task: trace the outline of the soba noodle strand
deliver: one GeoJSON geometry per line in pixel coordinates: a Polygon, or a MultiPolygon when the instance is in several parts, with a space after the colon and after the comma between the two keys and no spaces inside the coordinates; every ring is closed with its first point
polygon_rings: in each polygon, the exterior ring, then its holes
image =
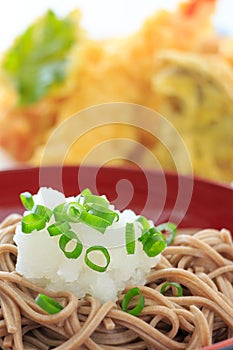
{"type": "Polygon", "coordinates": [[[147,277],[147,285],[139,287],[145,299],[145,306],[141,314],[136,317],[122,311],[121,304],[124,294],[133,286],[128,286],[116,302],[109,302],[102,305],[89,295],[79,300],[70,292],[52,292],[44,289],[25,279],[15,272],[15,264],[17,257],[17,247],[12,243],[16,224],[22,219],[19,215],[10,215],[0,225],[0,347],[5,350],[25,350],[29,349],[46,350],[54,349],[59,350],[131,350],[165,350],[169,349],[180,350],[185,349],[189,350],[199,348],[232,336],[233,328],[233,247],[231,234],[226,230],[219,231],[210,229],[194,232],[178,234],[172,245],[165,249],[158,264],[147,277]],[[37,306],[34,299],[38,293],[43,293],[59,301],[65,308],[57,314],[50,315],[37,306]],[[178,282],[183,287],[183,296],[179,297],[173,295],[174,290],[170,287],[166,291],[166,296],[160,293],[161,286],[166,282],[178,282]]]}

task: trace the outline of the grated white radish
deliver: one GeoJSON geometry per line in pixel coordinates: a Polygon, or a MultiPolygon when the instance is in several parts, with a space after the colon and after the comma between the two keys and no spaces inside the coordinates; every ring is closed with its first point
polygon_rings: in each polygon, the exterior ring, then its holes
{"type": "MultiPolygon", "coordinates": [[[[119,214],[119,221],[114,223],[106,229],[104,234],[82,223],[72,223],[71,228],[78,236],[84,247],[81,256],[77,259],[68,259],[61,250],[58,243],[60,236],[50,236],[46,228],[40,231],[34,231],[30,234],[23,233],[21,229],[21,224],[17,224],[14,240],[18,247],[18,256],[15,270],[29,280],[43,287],[48,290],[57,291],[67,290],[72,292],[79,298],[89,294],[98,299],[103,303],[109,300],[115,301],[122,290],[128,285],[144,285],[146,281],[146,277],[152,267],[156,265],[160,258],[160,254],[152,258],[147,256],[143,250],[142,245],[137,239],[141,234],[140,223],[135,223],[136,249],[134,255],[127,255],[125,244],[125,228],[126,222],[134,222],[138,216],[131,210],[118,211],[112,205],[108,206],[119,214]],[[108,268],[105,272],[97,272],[88,267],[84,261],[85,250],[91,245],[100,245],[104,246],[108,249],[111,259],[108,268]]],[[[35,205],[40,204],[53,209],[61,203],[74,201],[74,197],[65,198],[63,194],[50,188],[41,188],[36,195],[33,196],[35,205]]],[[[92,252],[91,259],[100,264],[104,264],[103,256],[96,252],[92,252]]],[[[53,216],[48,225],[54,222],[53,216]]]]}

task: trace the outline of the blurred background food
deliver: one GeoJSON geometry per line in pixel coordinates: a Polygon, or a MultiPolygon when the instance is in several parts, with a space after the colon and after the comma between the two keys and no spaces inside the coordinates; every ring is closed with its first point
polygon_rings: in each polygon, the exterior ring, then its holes
{"type": "MultiPolygon", "coordinates": [[[[105,39],[94,38],[83,28],[81,11],[77,8],[64,17],[49,9],[45,14],[30,24],[27,28],[2,55],[0,71],[0,145],[13,159],[22,164],[39,165],[46,145],[54,130],[76,113],[94,105],[112,102],[127,102],[145,106],[162,114],[179,132],[190,154],[194,173],[199,176],[220,181],[233,181],[233,37],[224,35],[217,30],[212,20],[219,2],[212,0],[187,0],[170,11],[162,9],[147,17],[138,29],[127,35],[115,36],[105,39]]],[[[173,140],[169,140],[169,128],[160,131],[166,135],[174,157],[170,156],[158,139],[142,128],[133,127],[133,115],[125,112],[125,123],[132,125],[112,124],[94,128],[80,137],[67,151],[65,159],[62,148],[69,143],[69,132],[60,134],[59,143],[47,155],[47,159],[42,160],[48,164],[80,164],[85,156],[97,145],[109,140],[120,139],[131,139],[144,146],[145,152],[137,155],[146,167],[153,168],[157,166],[152,162],[146,150],[151,151],[165,170],[176,170],[176,165],[173,158],[182,157],[182,153],[173,140]]],[[[122,149],[123,159],[110,163],[117,165],[130,164],[130,156],[137,163],[133,144],[122,149]]],[[[83,125],[88,124],[88,118],[98,118],[98,115],[84,114],[83,125]]],[[[94,152],[90,162],[97,165],[101,158],[94,152]]],[[[110,146],[107,151],[109,160],[112,151],[110,146]]],[[[189,172],[184,163],[183,173],[189,172]]],[[[144,120],[146,126],[151,120],[144,120]]]]}

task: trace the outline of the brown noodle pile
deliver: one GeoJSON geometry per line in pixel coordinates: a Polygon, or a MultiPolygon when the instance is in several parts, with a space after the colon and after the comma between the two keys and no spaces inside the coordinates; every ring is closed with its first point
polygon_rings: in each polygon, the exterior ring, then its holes
{"type": "Polygon", "coordinates": [[[17,254],[17,248],[13,243],[13,237],[16,223],[22,218],[18,215],[10,215],[0,225],[0,335],[0,348],[5,349],[38,349],[45,350],[49,349],[66,350],[89,349],[94,350],[135,349],[133,350],[152,349],[166,350],[171,349],[197,349],[233,336],[233,246],[231,233],[224,229],[220,231],[209,229],[203,230],[193,234],[185,234],[181,233],[177,236],[173,245],[167,247],[158,266],[149,275],[147,285],[140,288],[145,298],[145,306],[140,316],[136,317],[122,311],[120,307],[121,296],[117,303],[110,302],[100,305],[97,300],[89,296],[84,299],[79,300],[69,292],[54,293],[45,291],[41,288],[25,280],[15,272],[15,262],[17,254]],[[64,309],[57,314],[51,315],[46,314],[40,307],[35,304],[34,299],[38,292],[44,293],[54,298],[64,305],[64,309]],[[180,283],[183,287],[183,297],[178,297],[172,287],[166,291],[166,297],[160,293],[161,285],[166,281],[174,281],[180,283]]]}

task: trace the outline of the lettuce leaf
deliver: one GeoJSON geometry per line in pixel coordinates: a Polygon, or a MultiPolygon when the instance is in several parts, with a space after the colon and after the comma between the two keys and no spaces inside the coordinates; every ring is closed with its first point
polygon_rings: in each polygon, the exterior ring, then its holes
{"type": "Polygon", "coordinates": [[[67,73],[68,55],[72,47],[76,40],[76,35],[75,24],[71,17],[58,18],[52,10],[48,10],[46,14],[37,21],[28,27],[24,33],[16,39],[12,47],[6,53],[3,59],[2,68],[5,74],[12,82],[19,95],[19,105],[25,105],[36,102],[48,92],[52,87],[63,82],[67,73]]]}

